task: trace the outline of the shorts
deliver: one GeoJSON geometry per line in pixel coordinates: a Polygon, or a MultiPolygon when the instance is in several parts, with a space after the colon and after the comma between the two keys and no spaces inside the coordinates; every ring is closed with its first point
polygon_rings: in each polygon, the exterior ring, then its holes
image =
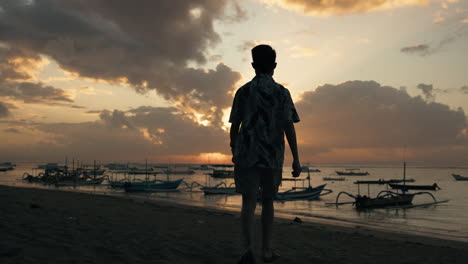
{"type": "Polygon", "coordinates": [[[257,195],[260,189],[263,198],[273,198],[275,197],[282,180],[282,168],[240,168],[234,167],[234,178],[235,180],[236,192],[244,194],[257,195]]]}

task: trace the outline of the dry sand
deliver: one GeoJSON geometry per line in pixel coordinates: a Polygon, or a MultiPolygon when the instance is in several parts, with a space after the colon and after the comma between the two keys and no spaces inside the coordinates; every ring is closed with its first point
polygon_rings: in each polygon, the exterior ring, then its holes
{"type": "MultiPolygon", "coordinates": [[[[131,199],[69,192],[0,186],[0,263],[177,263],[235,263],[241,251],[240,238],[240,221],[237,213],[225,212],[164,203],[151,203],[131,199]]],[[[289,221],[277,219],[274,228],[274,245],[283,256],[274,263],[468,263],[468,243],[448,241],[359,229],[309,223],[293,224],[289,221]]]]}

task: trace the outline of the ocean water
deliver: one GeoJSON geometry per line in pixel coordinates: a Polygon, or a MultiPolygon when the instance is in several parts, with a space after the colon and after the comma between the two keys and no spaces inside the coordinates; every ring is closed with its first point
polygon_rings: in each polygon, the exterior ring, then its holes
{"type": "MultiPolygon", "coordinates": [[[[276,216],[292,219],[297,216],[306,221],[383,230],[393,232],[411,233],[421,235],[468,242],[468,181],[456,181],[451,177],[452,173],[468,176],[468,168],[433,168],[407,167],[407,178],[411,178],[416,180],[414,184],[429,185],[436,183],[442,188],[438,191],[431,192],[439,201],[450,200],[446,203],[435,205],[405,209],[376,209],[364,211],[358,211],[351,205],[342,205],[338,206],[326,204],[335,202],[337,194],[342,191],[357,195],[358,187],[353,182],[357,180],[402,179],[402,167],[360,167],[362,171],[367,171],[371,174],[367,176],[346,176],[346,181],[322,181],[323,177],[332,176],[337,177],[334,170],[344,170],[343,166],[319,166],[320,173],[310,173],[312,187],[327,183],[326,189],[332,189],[332,193],[321,197],[319,200],[307,201],[295,201],[275,202],[276,216]]],[[[14,171],[0,172],[0,184],[7,185],[85,192],[122,196],[138,196],[157,201],[164,200],[190,205],[222,209],[239,212],[241,204],[241,195],[212,195],[206,196],[197,187],[191,190],[184,185],[179,186],[179,192],[166,192],[138,194],[127,194],[121,189],[111,189],[105,182],[101,185],[93,186],[67,187],[59,187],[28,183],[21,180],[22,176],[25,172],[31,173],[38,164],[32,163],[19,163],[14,171]]],[[[215,179],[205,174],[211,171],[196,170],[196,174],[188,175],[158,175],[157,179],[183,179],[189,185],[195,182],[205,185],[213,186],[223,181],[230,185],[234,179],[215,179]]],[[[361,185],[360,194],[369,194],[373,197],[386,188],[385,185],[371,185],[369,190],[366,185],[361,185]]],[[[433,201],[427,194],[414,197],[413,204],[422,204],[433,201]]],[[[302,182],[284,181],[279,191],[284,191],[294,186],[302,187],[302,182]]],[[[290,178],[290,168],[284,167],[283,178],[290,178]]],[[[115,178],[122,178],[126,175],[108,172],[108,175],[115,178]]],[[[341,196],[339,202],[352,201],[350,197],[341,196]]],[[[300,178],[305,178],[308,173],[303,173],[300,178]]],[[[142,179],[145,175],[139,175],[135,177],[142,179]]]]}

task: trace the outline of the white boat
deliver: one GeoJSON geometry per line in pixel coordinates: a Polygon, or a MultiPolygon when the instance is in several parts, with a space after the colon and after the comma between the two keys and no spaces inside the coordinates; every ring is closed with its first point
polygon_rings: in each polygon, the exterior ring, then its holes
{"type": "Polygon", "coordinates": [[[452,174],[452,177],[457,181],[468,181],[468,177],[465,177],[458,174],[452,174]]]}

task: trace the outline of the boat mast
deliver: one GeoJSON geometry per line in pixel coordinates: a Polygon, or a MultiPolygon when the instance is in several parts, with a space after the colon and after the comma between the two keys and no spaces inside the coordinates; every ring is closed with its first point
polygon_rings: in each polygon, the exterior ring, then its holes
{"type": "Polygon", "coordinates": [[[405,194],[406,190],[406,160],[404,161],[403,174],[403,186],[402,193],[405,194]]]}

